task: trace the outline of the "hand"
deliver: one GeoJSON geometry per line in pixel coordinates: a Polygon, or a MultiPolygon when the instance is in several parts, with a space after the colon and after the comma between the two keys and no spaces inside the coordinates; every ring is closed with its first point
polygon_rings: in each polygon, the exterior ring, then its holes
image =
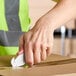
{"type": "Polygon", "coordinates": [[[65,23],[72,19],[76,18],[76,10],[75,12],[76,8],[76,0],[60,0],[60,2],[58,2],[58,3],[53,9],[49,11],[42,17],[37,21],[33,29],[32,29],[28,32],[23,35],[20,40],[19,49],[19,51],[23,50],[25,55],[25,62],[31,66],[34,64],[41,62],[41,61],[46,59],[46,57],[50,55],[52,53],[53,41],[53,33],[54,29],[57,29],[58,28],[65,23]]]}
{"type": "Polygon", "coordinates": [[[37,21],[34,28],[32,29],[28,32],[21,36],[20,41],[19,47],[20,45],[19,49],[20,47],[20,51],[23,50],[24,52],[25,58],[25,62],[31,66],[34,64],[39,63],[47,58],[47,56],[48,56],[52,53],[53,41],[53,31],[51,27],[50,29],[48,25],[47,24],[46,18],[45,20],[44,20],[41,19],[37,21]]]}

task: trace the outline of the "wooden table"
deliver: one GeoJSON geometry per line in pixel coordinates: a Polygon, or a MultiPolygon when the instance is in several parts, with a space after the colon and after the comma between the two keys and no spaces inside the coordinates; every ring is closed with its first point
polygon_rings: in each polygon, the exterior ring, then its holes
{"type": "Polygon", "coordinates": [[[12,56],[1,56],[0,59],[0,76],[76,76],[76,59],[71,60],[71,59],[67,57],[63,57],[58,55],[52,55],[48,57],[46,61],[42,62],[39,64],[35,65],[31,68],[27,68],[29,69],[23,67],[19,68],[12,68],[10,64],[10,59],[11,61],[12,56]],[[68,75],[71,74],[73,75],[68,75]]]}

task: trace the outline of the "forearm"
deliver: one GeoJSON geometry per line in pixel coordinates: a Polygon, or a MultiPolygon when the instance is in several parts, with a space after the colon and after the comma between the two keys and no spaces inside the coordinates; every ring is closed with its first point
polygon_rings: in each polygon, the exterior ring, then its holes
{"type": "Polygon", "coordinates": [[[51,28],[55,29],[59,27],[63,24],[72,19],[76,17],[76,0],[61,0],[54,8],[45,14],[42,18],[42,19],[45,23],[46,25],[48,22],[48,26],[49,24],[51,28]]]}

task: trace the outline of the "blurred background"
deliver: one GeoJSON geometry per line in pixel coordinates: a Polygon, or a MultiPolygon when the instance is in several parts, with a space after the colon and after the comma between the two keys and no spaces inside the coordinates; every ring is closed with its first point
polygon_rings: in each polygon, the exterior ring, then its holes
{"type": "MultiPolygon", "coordinates": [[[[72,20],[63,25],[59,28],[55,30],[54,35],[54,42],[53,53],[56,54],[62,55],[65,56],[76,57],[76,20],[72,20]]],[[[29,24],[33,27],[36,21],[44,14],[51,9],[56,5],[56,4],[57,3],[51,0],[29,0],[29,9],[31,20],[31,24],[29,24]]]]}

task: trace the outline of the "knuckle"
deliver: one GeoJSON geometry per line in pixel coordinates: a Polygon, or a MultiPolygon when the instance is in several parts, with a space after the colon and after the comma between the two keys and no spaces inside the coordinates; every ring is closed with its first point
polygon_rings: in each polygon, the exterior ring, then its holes
{"type": "Polygon", "coordinates": [[[33,45],[32,44],[31,42],[27,42],[26,44],[27,48],[31,48],[29,47],[33,45]]]}
{"type": "Polygon", "coordinates": [[[39,47],[40,43],[36,42],[34,43],[34,47],[37,47],[35,48],[39,47]]]}
{"type": "Polygon", "coordinates": [[[42,49],[46,49],[46,45],[43,44],[42,47],[42,49]]]}

